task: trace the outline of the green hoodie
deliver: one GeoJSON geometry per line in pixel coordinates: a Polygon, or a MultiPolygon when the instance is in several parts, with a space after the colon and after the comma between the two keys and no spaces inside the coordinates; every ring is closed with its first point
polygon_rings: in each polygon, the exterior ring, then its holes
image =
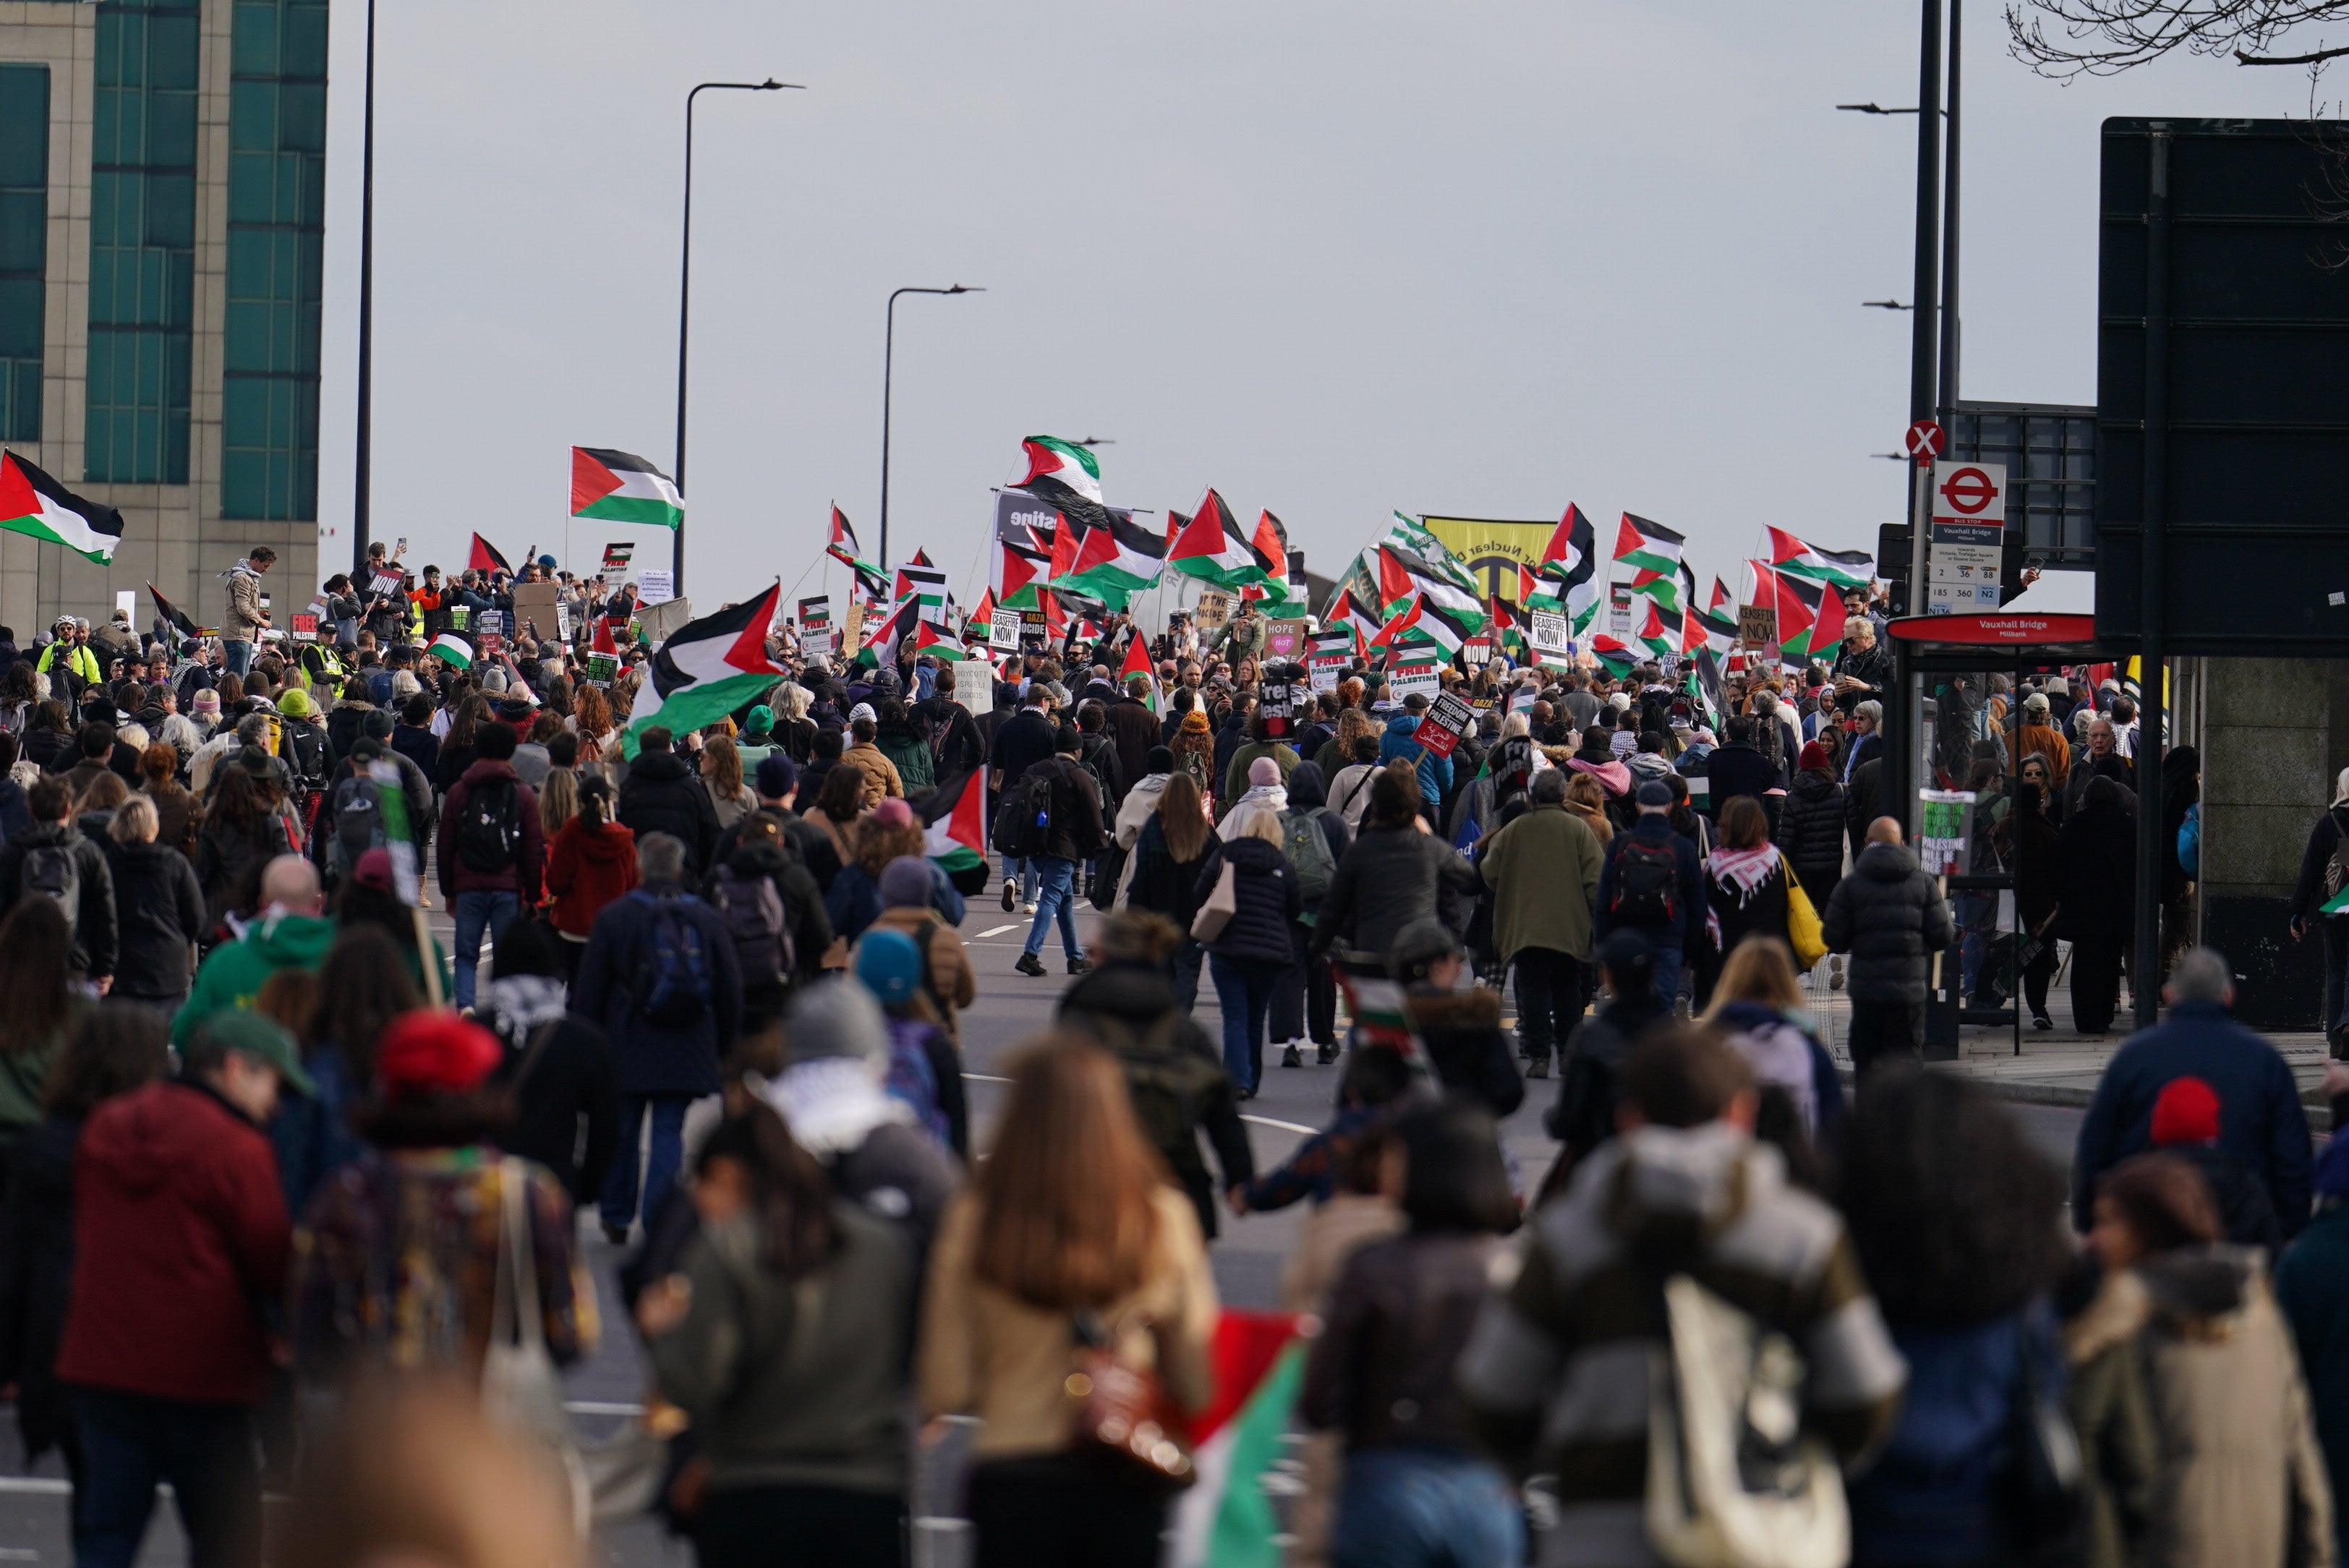
{"type": "Polygon", "coordinates": [[[250,1007],[272,973],[283,968],[319,969],[337,933],[335,920],[322,916],[283,915],[254,925],[243,940],[214,950],[201,964],[188,1000],[172,1021],[171,1044],[183,1048],[193,1028],[219,1011],[250,1007]]]}

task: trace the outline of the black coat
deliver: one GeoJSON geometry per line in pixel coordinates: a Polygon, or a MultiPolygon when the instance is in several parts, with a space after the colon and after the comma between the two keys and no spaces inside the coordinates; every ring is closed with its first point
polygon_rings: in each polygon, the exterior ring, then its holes
{"type": "Polygon", "coordinates": [[[1781,808],[1775,841],[1792,867],[1814,907],[1823,909],[1841,877],[1844,859],[1846,793],[1830,774],[1813,769],[1798,773],[1781,808]]]}
{"type": "Polygon", "coordinates": [[[1956,938],[1953,918],[1932,877],[1926,874],[1908,847],[1890,844],[1871,844],[1863,851],[1823,912],[1824,938],[1829,951],[1849,953],[1848,992],[1855,1002],[1923,1003],[1931,954],[1951,948],[1956,938]]]}
{"type": "Polygon", "coordinates": [[[1105,838],[1104,811],[1099,786],[1092,775],[1073,757],[1055,755],[1030,766],[1028,775],[1049,790],[1051,828],[1041,851],[1043,857],[1082,861],[1099,851],[1105,838]]]}
{"type": "Polygon", "coordinates": [[[557,1021],[519,1085],[515,1076],[539,1031],[496,1029],[505,1045],[505,1055],[490,1082],[513,1094],[515,1121],[497,1140],[503,1152],[536,1161],[549,1169],[581,1206],[596,1199],[620,1145],[621,1106],[619,1085],[609,1044],[599,1027],[573,1016],[557,1021]]]}
{"type": "Polygon", "coordinates": [[[111,872],[103,848],[70,824],[42,823],[0,846],[0,910],[12,909],[23,893],[23,867],[27,854],[36,847],[69,843],[76,866],[81,908],[74,921],[74,968],[77,974],[92,980],[117,973],[118,927],[111,872]]]}
{"type": "Polygon", "coordinates": [[[1000,772],[1004,786],[1019,777],[1032,765],[1052,756],[1055,751],[1055,729],[1039,710],[1024,709],[999,722],[988,751],[989,770],[1000,772]]]}
{"type": "Polygon", "coordinates": [[[645,887],[612,901],[597,914],[568,999],[572,1013],[600,1025],[610,1045],[623,1094],[699,1096],[720,1089],[719,1064],[735,1042],[740,1020],[741,984],[733,941],[719,914],[697,898],[684,898],[679,916],[696,925],[711,962],[710,1005],[694,1023],[671,1029],[642,1018],[637,992],[649,969],[655,914],[647,900],[679,892],[674,885],[645,887]]]}
{"type": "Polygon", "coordinates": [[[2058,891],[2060,906],[2055,932],[2066,940],[2127,937],[2134,929],[2135,829],[2133,822],[2117,805],[2109,802],[2086,804],[2068,817],[2060,831],[2058,891]]]}
{"type": "Polygon", "coordinates": [[[1361,830],[1340,858],[1317,915],[1310,947],[1318,957],[1341,939],[1355,952],[1383,953],[1405,927],[1420,919],[1439,919],[1456,932],[1465,927],[1464,900],[1480,891],[1481,882],[1475,866],[1436,837],[1410,826],[1395,829],[1361,830]]]}
{"type": "Polygon", "coordinates": [[[674,753],[643,752],[631,763],[618,795],[616,820],[633,830],[639,846],[648,833],[667,833],[679,839],[686,846],[688,873],[697,880],[710,866],[720,831],[709,794],[686,761],[674,753]]]}
{"type": "Polygon", "coordinates": [[[1215,844],[1212,832],[1204,839],[1197,856],[1187,862],[1174,859],[1161,820],[1154,814],[1138,835],[1129,873],[1132,891],[1126,896],[1131,908],[1162,914],[1187,934],[1197,908],[1199,873],[1215,844]]]}
{"type": "Polygon", "coordinates": [[[1708,767],[1708,811],[1717,819],[1726,801],[1739,795],[1750,795],[1767,805],[1767,792],[1779,784],[1778,769],[1751,743],[1727,742],[1717,746],[1711,755],[1708,767]]]}
{"type": "Polygon", "coordinates": [[[1460,992],[1412,991],[1405,1001],[1413,1027],[1426,1049],[1434,1075],[1447,1092],[1468,1096],[1487,1107],[1496,1118],[1505,1118],[1523,1105],[1525,1085],[1500,1021],[1500,992],[1482,987],[1460,992]]]}
{"type": "Polygon", "coordinates": [[[1211,952],[1225,959],[1286,965],[1293,961],[1295,951],[1291,929],[1302,912],[1299,879],[1280,848],[1250,836],[1212,847],[1195,885],[1195,903],[1204,905],[1216,888],[1226,863],[1235,869],[1236,910],[1219,935],[1206,944],[1211,952]]]}
{"type": "Polygon", "coordinates": [[[0,1251],[0,1381],[16,1385],[16,1417],[27,1463],[58,1442],[70,1430],[67,1395],[56,1377],[56,1360],[68,1310],[75,1253],[73,1168],[82,1122],[49,1117],[25,1131],[13,1149],[4,1251],[0,1251]]]}
{"type": "Polygon", "coordinates": [[[180,999],[191,981],[191,944],[206,933],[206,909],[202,892],[191,864],[177,849],[157,843],[133,844],[109,843],[105,847],[114,886],[118,943],[114,995],[128,998],[180,999]]]}

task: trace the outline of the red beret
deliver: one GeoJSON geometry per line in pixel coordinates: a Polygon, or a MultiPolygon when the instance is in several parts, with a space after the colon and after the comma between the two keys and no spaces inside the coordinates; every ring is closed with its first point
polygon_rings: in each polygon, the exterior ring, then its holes
{"type": "Polygon", "coordinates": [[[417,1010],[398,1017],[381,1033],[377,1048],[377,1077],[388,1096],[466,1092],[478,1087],[498,1064],[503,1055],[499,1042],[488,1030],[450,1011],[417,1010]]]}
{"type": "Polygon", "coordinates": [[[2220,1100],[2209,1083],[2196,1076],[2183,1076],[2171,1080],[2158,1095],[2151,1116],[2150,1138],[2156,1147],[2215,1141],[2220,1134],[2220,1100]]]}
{"type": "Polygon", "coordinates": [[[1816,740],[1805,743],[1798,756],[1797,771],[1815,769],[1828,769],[1831,764],[1826,748],[1816,740]]]}

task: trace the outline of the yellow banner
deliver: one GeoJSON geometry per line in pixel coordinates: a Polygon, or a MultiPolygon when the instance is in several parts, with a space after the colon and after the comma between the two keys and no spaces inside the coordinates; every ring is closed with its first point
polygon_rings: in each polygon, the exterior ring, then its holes
{"type": "Polygon", "coordinates": [[[1521,522],[1450,517],[1425,516],[1423,524],[1478,580],[1486,597],[1497,597],[1514,606],[1517,599],[1517,566],[1536,567],[1557,525],[1555,522],[1521,522]]]}

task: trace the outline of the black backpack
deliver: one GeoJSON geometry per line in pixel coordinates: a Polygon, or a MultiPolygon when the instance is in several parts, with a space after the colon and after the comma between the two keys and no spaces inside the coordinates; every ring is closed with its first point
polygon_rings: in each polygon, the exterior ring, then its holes
{"type": "Polygon", "coordinates": [[[720,866],[715,875],[711,898],[734,943],[745,986],[787,981],[796,969],[796,955],[786,909],[773,878],[761,874],[738,878],[730,866],[720,866]]]}
{"type": "Polygon", "coordinates": [[[1619,850],[1615,889],[1609,910],[1615,924],[1642,928],[1678,927],[1682,918],[1678,905],[1680,860],[1676,843],[1651,843],[1627,837],[1619,850]]]}
{"type": "Polygon", "coordinates": [[[284,737],[285,758],[291,774],[297,784],[313,792],[323,789],[327,774],[327,749],[325,736],[313,725],[294,721],[285,725],[284,737]]]}
{"type": "Polygon", "coordinates": [[[331,801],[331,811],[327,825],[332,838],[327,851],[330,867],[339,872],[356,866],[357,859],[370,849],[384,846],[388,841],[382,816],[378,785],[365,773],[355,773],[336,784],[331,801]]]}
{"type": "Polygon", "coordinates": [[[523,834],[516,780],[502,777],[484,779],[470,790],[466,805],[457,827],[456,847],[460,863],[468,869],[486,876],[508,869],[515,866],[523,834]]]}
{"type": "Polygon", "coordinates": [[[639,888],[626,895],[651,910],[650,925],[636,979],[635,1000],[639,1016],[647,1023],[664,1029],[680,1029],[697,1024],[709,1010],[713,993],[713,968],[699,926],[683,911],[688,898],[677,893],[657,894],[639,888]]]}
{"type": "Polygon", "coordinates": [[[1031,770],[1004,788],[993,825],[992,846],[1001,854],[1022,860],[1042,855],[1054,829],[1050,771],[1031,770]]]}
{"type": "Polygon", "coordinates": [[[78,862],[72,843],[37,845],[26,850],[21,865],[21,896],[40,895],[55,901],[63,913],[70,929],[76,926],[81,911],[78,862]]]}

